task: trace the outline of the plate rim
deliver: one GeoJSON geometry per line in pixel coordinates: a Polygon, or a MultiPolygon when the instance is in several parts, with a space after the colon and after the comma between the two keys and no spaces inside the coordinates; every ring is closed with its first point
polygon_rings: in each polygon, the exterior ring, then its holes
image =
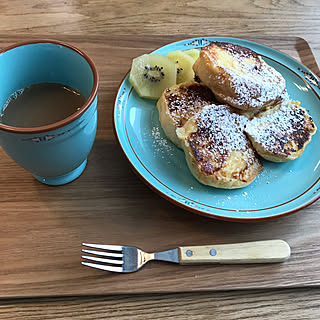
{"type": "MultiPolygon", "coordinates": [[[[121,88],[131,70],[131,67],[124,76],[118,86],[113,105],[113,128],[115,135],[122,150],[130,165],[137,176],[151,189],[165,199],[174,204],[190,212],[203,216],[219,220],[237,222],[256,222],[276,219],[290,215],[299,211],[309,206],[320,199],[320,193],[307,202],[299,206],[288,211],[265,217],[248,217],[250,218],[242,217],[232,217],[220,215],[200,210],[178,201],[159,189],[140,173],[139,169],[134,164],[129,157],[124,147],[121,142],[117,131],[116,120],[116,108],[121,88]]],[[[199,36],[201,37],[193,36],[195,37],[185,38],[169,42],[150,51],[150,53],[167,46],[187,40],[199,40],[205,38],[225,38],[226,41],[235,39],[236,40],[243,40],[254,43],[281,53],[294,60],[302,66],[318,79],[317,75],[301,62],[280,50],[268,46],[259,42],[250,40],[240,37],[216,36],[199,36]]],[[[280,64],[285,67],[296,75],[307,84],[307,85],[315,94],[320,101],[320,96],[316,90],[312,87],[310,83],[296,72],[286,65],[276,59],[266,56],[266,58],[270,59],[280,64]]],[[[305,194],[319,182],[320,177],[300,195],[305,194]]],[[[131,92],[133,88],[132,87],[128,94],[128,99],[131,92]]],[[[146,169],[140,161],[142,165],[147,171],[149,175],[151,173],[146,169]]],[[[159,180],[152,175],[151,175],[154,179],[159,180]]],[[[132,149],[129,139],[128,141],[132,149]]],[[[135,154],[134,150],[131,151],[135,154]]]]}

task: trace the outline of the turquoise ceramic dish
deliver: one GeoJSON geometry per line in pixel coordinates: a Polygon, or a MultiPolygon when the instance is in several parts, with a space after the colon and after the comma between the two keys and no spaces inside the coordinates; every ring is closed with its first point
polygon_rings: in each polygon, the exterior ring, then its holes
{"type": "MultiPolygon", "coordinates": [[[[161,128],[155,101],[140,98],[130,84],[127,75],[119,87],[114,106],[114,126],[120,144],[129,161],[140,176],[150,187],[175,204],[202,215],[219,219],[241,221],[252,221],[268,219],[287,215],[308,206],[320,197],[320,136],[319,129],[306,149],[301,158],[284,163],[275,163],[264,161],[264,170],[251,185],[245,188],[233,190],[218,189],[200,184],[192,175],[187,166],[183,151],[174,146],[166,137],[161,128]]],[[[224,41],[248,47],[262,55],[266,62],[282,73],[286,80],[288,92],[292,100],[300,100],[313,118],[316,125],[320,129],[320,80],[306,67],[287,55],[264,45],[241,39],[221,37],[208,37],[188,39],[169,44],[154,51],[154,53],[165,54],[169,51],[203,47],[212,41],[224,41]]]]}

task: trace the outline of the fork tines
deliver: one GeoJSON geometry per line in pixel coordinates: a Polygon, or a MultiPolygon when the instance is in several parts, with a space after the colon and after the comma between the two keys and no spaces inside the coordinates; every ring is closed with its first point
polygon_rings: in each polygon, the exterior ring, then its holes
{"type": "Polygon", "coordinates": [[[94,256],[82,255],[83,260],[84,259],[103,263],[105,264],[99,264],[87,262],[80,262],[84,265],[91,267],[108,271],[117,272],[123,272],[123,259],[122,246],[116,245],[104,245],[84,243],[82,245],[86,247],[97,249],[101,249],[105,251],[102,251],[82,249],[82,253],[83,252],[93,255],[94,256]],[[108,258],[95,257],[97,256],[102,256],[108,258]]]}

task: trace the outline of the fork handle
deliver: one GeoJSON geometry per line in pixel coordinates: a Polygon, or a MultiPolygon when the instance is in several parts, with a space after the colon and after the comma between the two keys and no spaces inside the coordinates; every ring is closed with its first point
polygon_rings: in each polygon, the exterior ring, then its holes
{"type": "Polygon", "coordinates": [[[268,241],[247,242],[243,243],[199,246],[195,246],[179,247],[179,253],[180,263],[184,264],[195,263],[212,263],[231,264],[254,263],[272,263],[286,261],[290,256],[290,246],[284,240],[266,240],[268,241]]]}

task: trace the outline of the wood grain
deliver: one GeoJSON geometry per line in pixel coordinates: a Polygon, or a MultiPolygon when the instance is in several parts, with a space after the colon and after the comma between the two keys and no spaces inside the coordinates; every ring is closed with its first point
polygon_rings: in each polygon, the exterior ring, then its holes
{"type": "Polygon", "coordinates": [[[200,320],[208,319],[223,320],[292,320],[319,319],[320,291],[313,289],[287,289],[285,290],[272,291],[266,290],[240,291],[213,293],[191,293],[160,295],[138,295],[114,296],[55,298],[41,298],[0,301],[0,319],[5,320],[21,319],[28,320],[39,319],[43,320],[80,319],[85,320],[102,319],[135,320],[141,319],[148,320],[172,319],[179,320],[185,319],[200,320]]]}
{"type": "Polygon", "coordinates": [[[290,247],[284,240],[268,240],[266,241],[243,242],[241,243],[226,244],[214,245],[214,254],[211,254],[212,246],[194,246],[180,247],[179,252],[180,262],[184,264],[195,263],[224,263],[228,264],[259,263],[270,263],[286,261],[290,256],[290,247]]]}
{"type": "MultiPolygon", "coordinates": [[[[12,0],[0,0],[0,32],[7,34],[1,46],[14,42],[18,33],[25,39],[43,34],[56,39],[60,34],[78,35],[82,40],[89,35],[103,36],[156,34],[169,35],[206,35],[246,36],[261,35],[282,36],[283,41],[291,36],[300,36],[308,41],[318,62],[320,58],[320,8],[318,0],[238,0],[213,1],[197,0],[165,0],[157,3],[138,0],[109,1],[101,0],[32,0],[28,1],[12,0]]],[[[107,226],[118,213],[110,214],[116,206],[116,199],[128,198],[123,208],[135,202],[135,197],[147,198],[152,196],[158,205],[159,198],[139,182],[127,167],[118,147],[112,144],[112,140],[103,140],[104,136],[112,136],[112,128],[109,124],[111,113],[100,111],[111,107],[105,102],[99,105],[99,130],[94,152],[115,152],[116,173],[121,181],[130,180],[128,186],[120,188],[118,182],[114,185],[98,174],[106,159],[113,159],[112,155],[96,155],[90,159],[98,168],[91,167],[91,171],[83,176],[92,186],[97,179],[98,194],[85,187],[78,187],[79,195],[71,194],[69,185],[59,192],[53,188],[44,190],[21,169],[8,159],[6,155],[0,154],[0,182],[2,187],[0,201],[0,243],[5,252],[0,258],[5,267],[0,271],[0,288],[4,282],[17,288],[10,291],[11,297],[21,294],[19,285],[31,275],[34,280],[40,275],[39,285],[49,285],[51,295],[58,295],[51,283],[57,280],[50,275],[51,261],[58,258],[57,264],[64,260],[60,256],[69,257],[70,261],[78,258],[78,247],[70,258],[67,241],[80,241],[83,236],[96,240],[112,238],[116,230],[109,235],[107,226]],[[104,212],[95,210],[96,203],[106,205],[102,197],[114,198],[104,212]],[[24,220],[28,224],[23,231],[14,225],[24,220]],[[49,230],[47,236],[41,235],[37,227],[49,230]],[[88,231],[77,227],[89,222],[88,231]],[[50,243],[48,250],[40,249],[43,243],[50,243]],[[26,266],[29,271],[24,274],[19,273],[26,266]],[[92,201],[87,205],[83,200],[87,197],[92,201]],[[54,226],[61,231],[57,232],[49,231],[54,226]],[[60,250],[55,252],[57,242],[60,250]],[[39,263],[35,261],[44,254],[39,263]],[[98,230],[96,237],[93,230],[98,230]],[[16,258],[9,258],[11,254],[16,258]]],[[[19,300],[0,300],[0,319],[103,319],[107,318],[126,319],[158,319],[162,318],[187,319],[284,319],[288,320],[307,319],[319,319],[319,289],[299,289],[282,290],[244,291],[176,294],[151,296],[146,294],[125,296],[70,298],[50,298],[19,300]]],[[[221,227],[230,228],[223,238],[227,241],[233,232],[247,239],[244,232],[259,234],[264,230],[271,231],[277,223],[254,225],[249,230],[238,224],[234,226],[197,217],[190,220],[189,214],[161,201],[160,209],[154,208],[150,199],[143,213],[148,221],[134,230],[133,234],[156,224],[158,220],[173,215],[172,225],[169,230],[163,225],[162,238],[178,230],[186,224],[187,229],[198,228],[198,239],[190,238],[190,245],[207,239],[214,240],[222,234],[221,227]]],[[[305,263],[298,266],[300,278],[303,270],[308,269],[305,281],[311,283],[313,278],[319,278],[319,270],[310,270],[308,255],[315,255],[319,266],[318,242],[312,242],[317,232],[317,223],[314,218],[320,210],[315,205],[306,211],[285,219],[290,234],[297,234],[292,244],[294,248],[294,259],[299,260],[303,255],[305,263]]],[[[123,68],[104,81],[103,102],[114,97],[114,88],[129,62],[122,58],[123,68]]],[[[311,57],[304,41],[297,40],[296,46],[299,58],[311,57]]],[[[99,62],[102,66],[110,62],[104,57],[113,47],[108,47],[106,52],[100,53],[99,62]]],[[[91,277],[86,273],[87,281],[97,282],[106,276],[101,273],[91,277]]],[[[66,272],[59,265],[59,274],[73,273],[70,265],[66,272]]],[[[274,234],[283,236],[288,231],[277,228],[274,234]]],[[[136,206],[130,223],[138,216],[136,206]]],[[[291,268],[289,277],[294,278],[296,269],[291,268]]],[[[136,44],[128,39],[128,49],[136,44]]],[[[296,54],[296,50],[291,50],[290,55],[296,54]]],[[[119,234],[115,240],[122,240],[119,234]]],[[[171,243],[164,243],[164,248],[171,243]]],[[[261,278],[269,275],[260,274],[261,278]]]]}
{"type": "MultiPolygon", "coordinates": [[[[1,228],[0,239],[0,297],[54,295],[70,295],[196,291],[256,288],[311,287],[320,285],[320,274],[318,270],[320,257],[317,245],[320,240],[318,229],[319,217],[319,203],[315,204],[299,213],[279,220],[247,224],[223,222],[195,215],[175,206],[158,196],[142,183],[132,171],[115,139],[112,126],[112,107],[118,84],[129,68],[132,58],[168,42],[168,37],[101,36],[97,37],[59,36],[58,38],[74,44],[88,53],[97,65],[100,75],[98,118],[98,133],[94,147],[90,155],[88,167],[80,178],[71,184],[56,188],[43,185],[18,166],[2,151],[0,159],[1,174],[0,179],[0,224],[1,228]],[[292,246],[292,258],[283,264],[268,265],[216,266],[183,266],[158,262],[150,263],[137,273],[121,275],[85,268],[80,263],[81,242],[136,245],[148,251],[169,249],[178,246],[216,244],[261,240],[284,239],[292,246]]],[[[261,37],[254,40],[270,44],[298,58],[301,54],[309,67],[318,72],[314,57],[305,42],[298,38],[275,38],[261,37]]],[[[0,47],[19,41],[21,37],[0,37],[0,47]]]]}
{"type": "Polygon", "coordinates": [[[320,8],[317,0],[238,0],[211,1],[203,0],[182,0],[178,2],[174,0],[158,1],[156,5],[151,1],[137,0],[126,1],[108,0],[82,0],[78,1],[66,0],[41,0],[23,1],[17,0],[5,1],[1,0],[0,5],[0,30],[4,33],[18,34],[22,33],[28,36],[34,34],[50,34],[54,36],[58,34],[99,35],[118,35],[155,34],[168,35],[185,34],[196,35],[203,34],[232,36],[239,35],[299,36],[306,39],[315,51],[317,60],[319,61],[320,44],[318,40],[320,24],[320,8]]]}

